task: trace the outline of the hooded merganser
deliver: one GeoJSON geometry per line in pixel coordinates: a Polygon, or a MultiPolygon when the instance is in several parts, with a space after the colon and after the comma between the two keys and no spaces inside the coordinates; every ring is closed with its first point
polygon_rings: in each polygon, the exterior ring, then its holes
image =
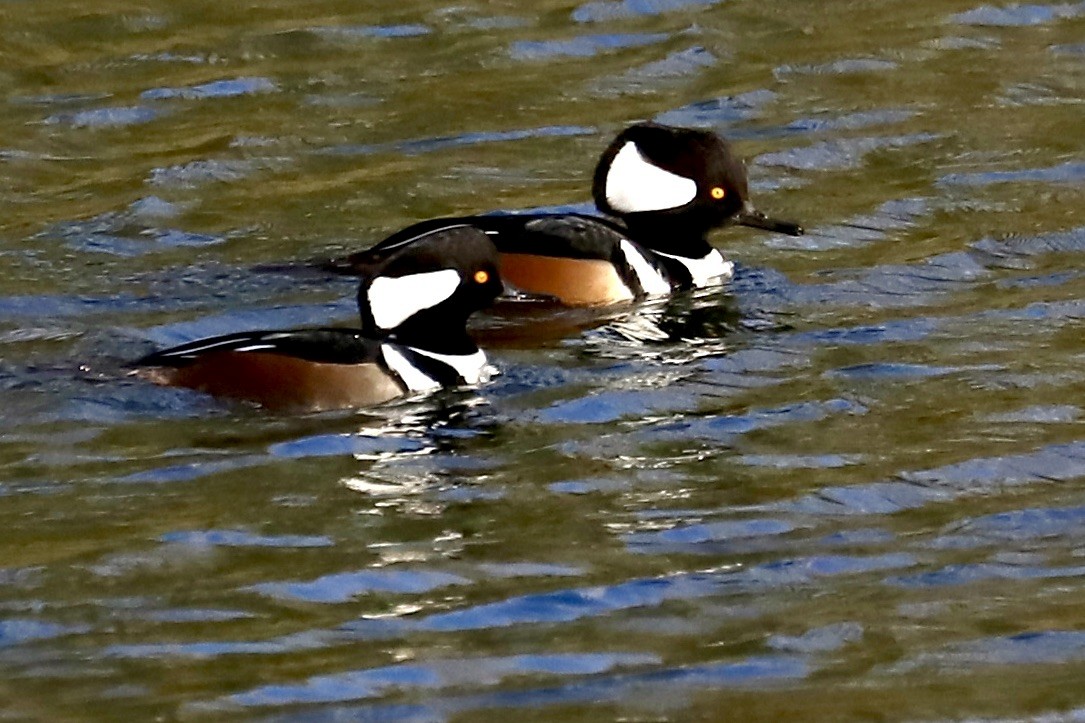
{"type": "Polygon", "coordinates": [[[708,231],[733,223],[791,235],[804,233],[799,224],[771,219],[750,204],[745,166],[724,139],[714,133],[645,122],[624,129],[602,154],[594,175],[592,191],[597,209],[619,220],[576,214],[537,214],[489,215],[435,219],[418,223],[396,233],[371,248],[325,265],[338,273],[357,274],[397,249],[442,228],[467,224],[486,232],[499,252],[501,273],[507,295],[546,298],[570,305],[596,305],[632,300],[682,289],[704,287],[730,276],[734,266],[707,242],[708,231]]]}
{"type": "Polygon", "coordinates": [[[161,384],[188,387],[217,395],[252,401],[269,408],[319,410],[377,404],[408,393],[429,391],[444,386],[481,383],[489,374],[485,356],[464,328],[470,314],[490,304],[502,290],[495,247],[481,231],[469,225],[446,225],[416,237],[411,244],[387,251],[380,261],[363,268],[358,297],[362,329],[329,328],[245,332],[200,340],[150,354],[135,362],[136,375],[161,384]]]}

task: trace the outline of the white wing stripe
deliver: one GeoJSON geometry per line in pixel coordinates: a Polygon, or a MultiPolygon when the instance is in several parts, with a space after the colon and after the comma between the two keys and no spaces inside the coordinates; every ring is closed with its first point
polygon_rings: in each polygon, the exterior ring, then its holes
{"type": "Polygon", "coordinates": [[[275,349],[277,347],[273,344],[261,344],[257,343],[246,346],[233,348],[231,351],[242,352],[247,352],[271,349],[275,349]]]}
{"type": "Polygon", "coordinates": [[[167,350],[160,355],[164,357],[187,357],[218,349],[226,351],[250,351],[267,348],[274,348],[274,345],[261,343],[254,339],[249,345],[240,347],[234,346],[246,340],[245,337],[231,337],[198,346],[182,347],[173,351],[167,350]]]}

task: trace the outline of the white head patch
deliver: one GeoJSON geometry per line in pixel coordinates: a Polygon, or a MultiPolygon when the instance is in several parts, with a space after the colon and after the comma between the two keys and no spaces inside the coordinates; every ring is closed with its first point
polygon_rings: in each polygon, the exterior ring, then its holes
{"type": "Polygon", "coordinates": [[[455,292],[461,281],[459,272],[454,269],[445,269],[437,271],[412,274],[399,277],[378,277],[372,281],[367,291],[367,298],[374,321],[378,327],[387,330],[393,329],[418,312],[433,307],[449,298],[455,292]]]}
{"type": "Polygon", "coordinates": [[[679,207],[693,201],[697,193],[697,184],[692,179],[663,170],[646,160],[633,142],[627,142],[614,157],[607,175],[605,187],[606,200],[614,210],[623,213],[654,211],[679,207]]]}

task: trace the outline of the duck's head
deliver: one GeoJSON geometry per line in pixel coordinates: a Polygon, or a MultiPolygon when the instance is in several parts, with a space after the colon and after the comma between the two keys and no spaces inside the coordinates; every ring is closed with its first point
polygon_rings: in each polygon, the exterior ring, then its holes
{"type": "Polygon", "coordinates": [[[372,336],[393,336],[401,341],[424,345],[435,350],[453,351],[467,339],[465,324],[470,314],[490,305],[503,289],[498,270],[497,250],[485,233],[469,225],[442,228],[412,239],[397,249],[389,249],[378,262],[366,269],[359,287],[358,299],[363,331],[372,336]]]}
{"type": "Polygon", "coordinates": [[[593,196],[597,207],[605,213],[620,217],[632,228],[647,227],[654,233],[666,229],[702,236],[711,229],[730,224],[737,224],[798,236],[804,232],[798,224],[771,218],[757,210],[750,202],[745,164],[734,153],[729,143],[715,133],[645,122],[631,126],[622,131],[602,154],[594,175],[593,196]]]}

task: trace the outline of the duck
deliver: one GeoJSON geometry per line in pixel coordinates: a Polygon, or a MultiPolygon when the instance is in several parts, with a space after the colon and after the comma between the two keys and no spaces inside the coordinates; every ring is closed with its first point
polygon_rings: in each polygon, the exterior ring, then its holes
{"type": "Polygon", "coordinates": [[[248,331],[202,339],[148,354],[132,363],[134,376],[162,385],[184,387],[222,397],[253,403],[272,410],[313,411],[371,406],[409,395],[429,393],[441,388],[484,383],[494,370],[465,328],[469,315],[491,304],[502,291],[497,250],[485,232],[468,224],[446,224],[413,237],[411,243],[386,250],[370,264],[355,267],[359,277],[358,302],[361,324],[357,329],[337,327],[248,331]]]}
{"type": "Polygon", "coordinates": [[[346,275],[362,272],[381,259],[441,229],[469,225],[482,231],[497,249],[505,299],[544,300],[566,306],[602,306],[718,284],[732,276],[735,266],[707,241],[710,231],[729,225],[740,225],[798,237],[804,232],[800,224],[773,218],[755,208],[750,200],[746,167],[727,140],[712,131],[676,127],[652,122],[640,122],[623,129],[604,150],[593,174],[592,195],[597,208],[605,217],[578,213],[499,213],[425,220],[392,234],[369,249],[323,263],[323,269],[346,275]]]}

